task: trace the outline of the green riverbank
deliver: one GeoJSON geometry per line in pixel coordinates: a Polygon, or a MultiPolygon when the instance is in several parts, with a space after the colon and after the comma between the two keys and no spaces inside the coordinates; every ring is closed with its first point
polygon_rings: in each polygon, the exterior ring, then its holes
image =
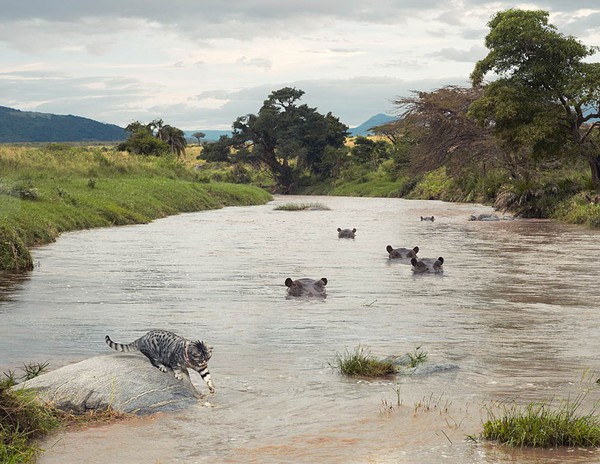
{"type": "Polygon", "coordinates": [[[44,147],[0,147],[0,271],[21,272],[32,269],[33,265],[29,248],[54,241],[62,232],[89,228],[144,223],[173,214],[234,206],[263,204],[271,200],[271,194],[261,189],[249,185],[203,182],[193,167],[173,158],[138,157],[103,148],[70,147],[63,145],[51,145],[44,147]]]}

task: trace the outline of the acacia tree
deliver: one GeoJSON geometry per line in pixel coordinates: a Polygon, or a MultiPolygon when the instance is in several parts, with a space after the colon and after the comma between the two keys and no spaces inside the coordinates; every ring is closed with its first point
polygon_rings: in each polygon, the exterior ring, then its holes
{"type": "Polygon", "coordinates": [[[476,63],[471,79],[474,86],[481,86],[487,73],[495,73],[497,79],[483,87],[483,97],[472,104],[470,112],[481,124],[493,128],[495,134],[515,150],[526,148],[535,156],[562,153],[584,158],[590,166],[593,188],[600,190],[600,150],[597,143],[600,113],[600,63],[592,63],[583,61],[598,51],[598,47],[587,47],[571,36],[566,36],[556,31],[556,27],[548,23],[548,12],[511,9],[496,14],[488,24],[490,31],[485,40],[485,45],[490,51],[485,58],[476,63]]]}
{"type": "Polygon", "coordinates": [[[305,94],[302,90],[286,87],[272,92],[256,115],[250,114],[240,117],[234,122],[231,143],[237,149],[238,157],[267,166],[276,182],[278,191],[282,193],[292,193],[297,187],[301,173],[305,170],[315,174],[321,173],[328,164],[322,163],[327,147],[339,148],[343,145],[349,128],[329,113],[324,116],[317,112],[316,108],[310,108],[306,104],[298,105],[298,101],[305,94]]]}
{"type": "MultiPolygon", "coordinates": [[[[410,165],[415,172],[432,171],[444,165],[451,171],[459,171],[469,167],[483,172],[488,168],[503,167],[509,169],[516,177],[523,172],[522,160],[512,157],[498,145],[490,129],[480,126],[467,115],[470,105],[481,96],[481,89],[447,86],[431,92],[413,92],[412,96],[399,98],[393,102],[399,107],[400,119],[391,123],[397,143],[405,139],[411,139],[413,145],[410,151],[410,165]]],[[[384,129],[378,127],[378,132],[384,129]]]]}
{"type": "Polygon", "coordinates": [[[201,142],[201,141],[206,135],[205,133],[201,132],[195,132],[192,136],[197,139],[199,146],[201,142]]]}

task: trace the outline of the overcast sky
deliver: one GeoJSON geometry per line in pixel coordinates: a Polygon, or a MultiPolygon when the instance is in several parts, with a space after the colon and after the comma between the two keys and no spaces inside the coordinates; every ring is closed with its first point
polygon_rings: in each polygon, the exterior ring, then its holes
{"type": "MultiPolygon", "coordinates": [[[[257,112],[271,91],[290,85],[306,92],[301,102],[333,114],[352,128],[378,113],[396,114],[393,99],[410,95],[411,90],[430,90],[452,84],[465,85],[476,61],[487,55],[483,40],[488,31],[487,23],[495,12],[509,8],[542,9],[550,12],[550,21],[562,33],[575,36],[586,45],[600,45],[600,0],[534,0],[528,3],[480,0],[265,0],[20,0],[0,0],[0,106],[58,114],[73,114],[124,127],[131,121],[149,122],[156,117],[183,130],[228,129],[238,116],[257,112]]],[[[591,61],[600,61],[598,54],[591,61]]]]}

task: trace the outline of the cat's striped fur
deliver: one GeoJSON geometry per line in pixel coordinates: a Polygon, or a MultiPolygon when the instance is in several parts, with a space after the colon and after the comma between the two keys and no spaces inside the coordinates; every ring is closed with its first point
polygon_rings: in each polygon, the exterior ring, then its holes
{"type": "Polygon", "coordinates": [[[198,372],[212,394],[215,390],[207,364],[212,354],[212,347],[208,347],[203,341],[190,341],[172,332],[164,330],[153,330],[129,344],[114,343],[107,334],[105,340],[108,345],[117,351],[126,352],[139,351],[145,355],[153,365],[163,372],[167,372],[171,368],[175,376],[179,380],[183,379],[183,375],[188,375],[186,369],[190,368],[198,372]]]}

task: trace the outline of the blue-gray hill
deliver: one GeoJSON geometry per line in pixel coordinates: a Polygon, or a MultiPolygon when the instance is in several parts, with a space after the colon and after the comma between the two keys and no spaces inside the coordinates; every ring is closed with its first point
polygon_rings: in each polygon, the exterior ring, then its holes
{"type": "Polygon", "coordinates": [[[366,121],[358,126],[353,128],[350,128],[349,131],[352,136],[365,136],[370,135],[370,130],[374,127],[388,123],[397,119],[397,118],[381,113],[370,118],[366,121]]]}
{"type": "Polygon", "coordinates": [[[45,142],[113,142],[125,140],[129,134],[122,128],[116,125],[103,123],[86,118],[70,115],[58,115],[47,113],[31,112],[0,106],[0,143],[45,142]]]}
{"type": "MultiPolygon", "coordinates": [[[[377,126],[396,120],[398,118],[381,113],[370,118],[366,121],[358,126],[348,130],[351,136],[365,136],[370,135],[370,129],[377,126]]],[[[231,136],[231,130],[186,130],[184,132],[186,137],[190,142],[194,143],[198,141],[193,136],[194,133],[201,132],[205,134],[205,137],[201,140],[209,142],[218,140],[220,136],[225,135],[231,136]]]]}

